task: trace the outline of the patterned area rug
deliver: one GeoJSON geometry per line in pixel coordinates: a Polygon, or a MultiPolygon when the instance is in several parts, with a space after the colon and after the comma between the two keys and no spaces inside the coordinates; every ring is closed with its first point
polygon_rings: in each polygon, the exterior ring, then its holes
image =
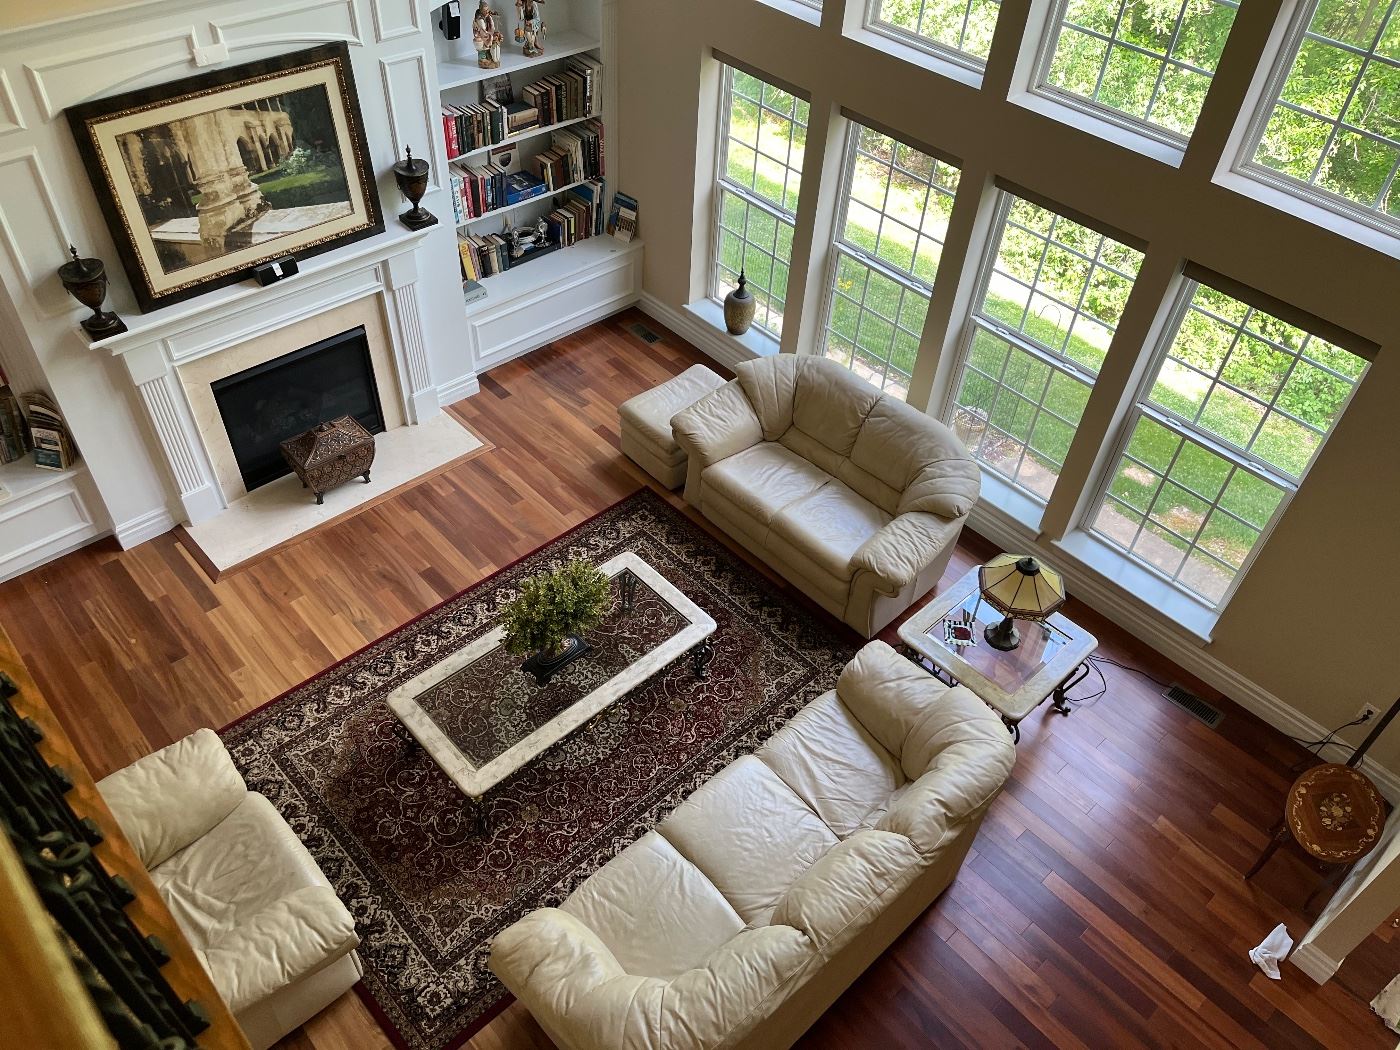
{"type": "Polygon", "coordinates": [[[362,990],[395,1042],[412,1050],[444,1050],[464,1042],[502,1003],[506,994],[485,965],[494,934],[533,908],[559,903],[580,881],[666,815],[698,785],[738,755],[752,750],[809,700],[831,687],[860,642],[851,631],[805,601],[777,589],[655,494],[643,490],[227,728],[222,735],[251,788],[268,796],[306,844],[357,920],[366,970],[362,990]],[[521,579],[574,555],[602,562],[630,548],[642,556],[718,622],[708,679],[697,682],[684,656],[488,794],[490,831],[478,834],[470,805],[383,705],[387,693],[486,631],[521,579]]]}

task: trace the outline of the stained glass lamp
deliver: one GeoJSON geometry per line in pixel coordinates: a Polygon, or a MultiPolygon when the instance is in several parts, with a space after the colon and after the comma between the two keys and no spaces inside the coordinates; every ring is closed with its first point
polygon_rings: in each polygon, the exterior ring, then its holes
{"type": "Polygon", "coordinates": [[[1037,621],[1046,619],[1065,602],[1066,594],[1061,576],[1029,556],[1002,553],[980,568],[979,581],[982,598],[1005,617],[1002,621],[985,629],[983,638],[994,648],[1004,651],[1014,650],[1021,642],[1014,620],[1021,619],[1037,621]]]}

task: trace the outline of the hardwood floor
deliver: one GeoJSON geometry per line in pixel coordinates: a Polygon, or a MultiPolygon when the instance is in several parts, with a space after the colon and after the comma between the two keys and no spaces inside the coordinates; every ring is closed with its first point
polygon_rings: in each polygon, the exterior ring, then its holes
{"type": "MultiPolygon", "coordinates": [[[[1400,967],[1400,933],[1387,928],[1354,953],[1336,979],[1320,987],[1291,967],[1271,983],[1244,956],[1280,920],[1298,937],[1309,925],[1299,909],[1318,877],[1290,852],[1278,855],[1250,885],[1239,877],[1263,844],[1303,749],[1226,700],[1224,723],[1213,732],[1159,698],[1160,687],[1132,671],[1107,666],[1107,695],[1064,718],[1038,712],[1024,723],[1018,763],[954,885],[821,1019],[799,1045],[809,1049],[848,1047],[1387,1047],[1395,1045],[1366,1003],[1400,967]]],[[[451,409],[495,449],[214,584],[171,534],[124,553],[106,541],[0,586],[0,617],[96,777],[202,726],[220,727],[637,489],[645,479],[618,451],[615,405],[703,357],[670,334],[651,346],[625,329],[641,315],[625,314],[483,376],[481,393],[451,409]]],[[[374,1050],[391,1045],[353,994],[279,1045],[298,1050],[374,1050]]],[[[1101,638],[1100,656],[1216,695],[1080,604],[1065,610],[1101,638]]],[[[523,1008],[513,1004],[467,1044],[476,1050],[527,1050],[551,1045],[523,1008]]],[[[993,551],[968,534],[949,570],[949,580],[993,551]]]]}

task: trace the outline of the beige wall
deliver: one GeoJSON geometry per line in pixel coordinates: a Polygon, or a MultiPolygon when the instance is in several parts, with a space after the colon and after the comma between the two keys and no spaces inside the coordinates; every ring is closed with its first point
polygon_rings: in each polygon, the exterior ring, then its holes
{"type": "MultiPolygon", "coordinates": [[[[1001,176],[1147,243],[1148,266],[1167,276],[1188,259],[1335,323],[1379,346],[1377,359],[1343,421],[1215,628],[1209,654],[1299,711],[1329,727],[1351,719],[1364,701],[1386,707],[1400,692],[1400,605],[1389,598],[1400,589],[1400,319],[1400,261],[1214,184],[1211,180],[1280,8],[1274,0],[1255,0],[1242,8],[1200,125],[1180,168],[1159,162],[1006,101],[1025,23],[1043,15],[1046,0],[1005,0],[985,87],[975,91],[842,34],[840,0],[828,0],[820,29],[755,0],[622,0],[619,128],[621,188],[639,198],[646,251],[644,290],[674,310],[702,294],[708,249],[715,118],[713,49],[809,91],[814,126],[846,107],[960,159],[965,173],[953,224],[971,230],[980,192],[991,176],[1001,176]]],[[[798,228],[817,226],[813,258],[795,258],[788,317],[803,312],[803,331],[786,333],[784,349],[810,348],[824,277],[829,205],[840,170],[809,147],[798,228]],[[804,297],[803,274],[810,269],[812,288],[804,297]]],[[[1157,303],[1134,302],[1138,333],[1120,330],[1086,421],[1096,450],[1126,395],[1157,303]]],[[[959,291],[942,283],[976,268],[955,265],[944,255],[918,375],[935,376],[959,291]]],[[[1094,465],[1083,455],[1067,466],[1060,490],[1073,497],[1094,465]]],[[[1400,771],[1399,728],[1380,741],[1372,755],[1400,771]]],[[[1060,500],[1054,516],[1069,520],[1071,509],[1060,500]]]]}
{"type": "Polygon", "coordinates": [[[0,31],[39,24],[94,12],[105,12],[128,6],[138,6],[142,3],[160,2],[160,0],[128,0],[124,2],[104,2],[98,0],[27,0],[0,0],[0,31]]]}

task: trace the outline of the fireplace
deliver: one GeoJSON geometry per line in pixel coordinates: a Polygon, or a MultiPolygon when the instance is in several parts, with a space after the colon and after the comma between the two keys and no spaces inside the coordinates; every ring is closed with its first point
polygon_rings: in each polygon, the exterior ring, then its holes
{"type": "Polygon", "coordinates": [[[349,414],[371,433],[382,433],[385,427],[365,326],[361,326],[213,382],[210,386],[246,489],[251,491],[291,472],[281,455],[279,443],[320,423],[349,414]]]}

